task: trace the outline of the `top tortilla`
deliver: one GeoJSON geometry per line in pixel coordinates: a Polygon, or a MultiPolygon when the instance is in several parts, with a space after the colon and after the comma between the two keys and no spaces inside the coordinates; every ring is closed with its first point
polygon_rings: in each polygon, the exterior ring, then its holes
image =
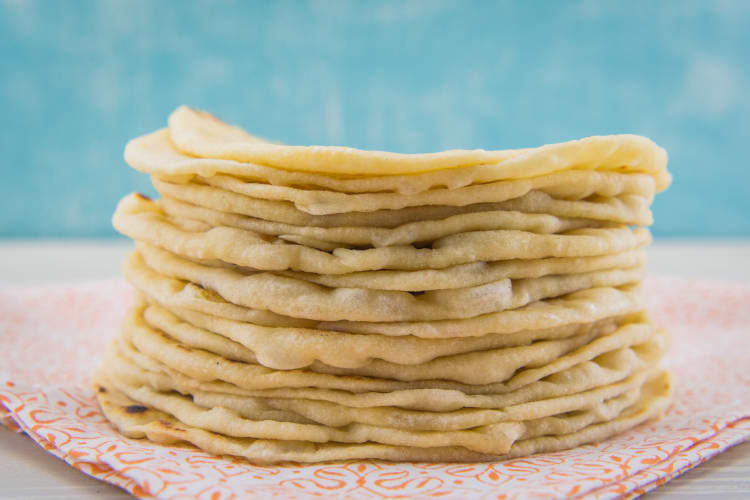
{"type": "Polygon", "coordinates": [[[369,151],[337,146],[290,146],[266,142],[207,113],[182,106],[170,115],[168,137],[163,133],[135,139],[126,147],[125,160],[136,168],[158,176],[174,177],[209,176],[222,173],[238,176],[258,177],[258,165],[286,171],[313,173],[336,177],[379,177],[424,175],[440,171],[491,165],[492,176],[497,180],[524,178],[573,169],[643,173],[653,176],[658,190],[666,189],[672,178],[666,170],[667,154],[663,149],[647,138],[635,135],[594,136],[578,140],[527,149],[493,151],[477,150],[454,150],[423,154],[404,154],[379,151],[369,151]],[[164,161],[163,153],[170,152],[164,145],[165,140],[172,143],[177,152],[172,151],[170,161],[164,161]]]}

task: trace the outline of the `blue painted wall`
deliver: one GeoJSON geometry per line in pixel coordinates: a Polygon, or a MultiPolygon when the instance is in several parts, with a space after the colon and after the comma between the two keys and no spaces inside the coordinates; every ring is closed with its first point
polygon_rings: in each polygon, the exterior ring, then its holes
{"type": "Polygon", "coordinates": [[[0,237],[114,236],[108,220],[119,197],[135,189],[149,192],[148,178],[127,168],[121,157],[126,140],[164,125],[169,112],[181,103],[205,108],[260,135],[292,144],[337,144],[411,152],[455,148],[497,148],[531,146],[597,134],[630,132],[647,135],[668,149],[675,183],[655,204],[657,236],[750,236],[750,171],[747,154],[750,137],[750,1],[593,1],[463,2],[459,1],[355,2],[269,2],[51,1],[3,1],[0,5],[0,237]]]}

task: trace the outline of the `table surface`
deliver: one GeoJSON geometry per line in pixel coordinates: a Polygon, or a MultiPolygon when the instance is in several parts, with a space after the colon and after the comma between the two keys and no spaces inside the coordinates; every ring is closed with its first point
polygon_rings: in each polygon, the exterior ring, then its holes
{"type": "MultiPolygon", "coordinates": [[[[119,275],[120,263],[132,245],[123,240],[29,241],[0,240],[0,284],[22,284],[83,281],[111,278],[119,275]]],[[[95,499],[110,498],[126,498],[128,494],[117,488],[84,475],[43,450],[25,435],[15,434],[0,426],[0,498],[46,499],[69,498],[95,499]]],[[[750,283],[750,241],[682,240],[667,240],[655,243],[649,250],[648,271],[653,274],[684,276],[715,280],[750,283]]],[[[647,495],[648,499],[687,498],[710,498],[721,496],[723,500],[750,498],[750,442],[738,446],[699,466],[647,495]]]]}

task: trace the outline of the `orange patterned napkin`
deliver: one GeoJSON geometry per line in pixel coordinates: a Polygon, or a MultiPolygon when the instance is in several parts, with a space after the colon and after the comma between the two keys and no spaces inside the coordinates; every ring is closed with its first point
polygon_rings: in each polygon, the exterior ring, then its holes
{"type": "Polygon", "coordinates": [[[130,301],[131,290],[122,282],[0,288],[0,421],[29,434],[39,445],[83,472],[146,498],[241,498],[249,495],[303,498],[325,494],[355,498],[422,497],[461,498],[473,497],[514,498],[541,498],[560,497],[615,498],[636,496],[661,484],[734,445],[750,437],[750,286],[723,284],[673,278],[652,278],[646,283],[654,318],[671,330],[673,345],[665,363],[676,375],[675,400],[662,421],[647,424],[602,443],[562,452],[486,464],[420,464],[371,461],[314,465],[256,466],[243,461],[217,457],[185,447],[172,448],[122,437],[112,429],[100,413],[88,380],[108,342],[114,335],[130,301]]]}

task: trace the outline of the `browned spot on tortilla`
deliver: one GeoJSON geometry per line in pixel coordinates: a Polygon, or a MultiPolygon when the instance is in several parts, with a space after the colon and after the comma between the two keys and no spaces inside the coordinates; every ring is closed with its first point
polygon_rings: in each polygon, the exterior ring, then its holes
{"type": "Polygon", "coordinates": [[[168,429],[175,432],[185,432],[185,430],[179,427],[175,426],[172,422],[164,420],[159,420],[159,424],[168,429]]]}
{"type": "Polygon", "coordinates": [[[148,201],[152,201],[152,198],[149,197],[139,192],[137,192],[136,191],[135,196],[143,200],[148,201]]]}
{"type": "Polygon", "coordinates": [[[102,386],[98,386],[98,392],[101,393],[106,393],[107,391],[107,389],[106,388],[102,386]]]}
{"type": "Polygon", "coordinates": [[[149,410],[148,408],[142,405],[129,405],[124,407],[126,413],[132,414],[143,413],[149,410]]]}

